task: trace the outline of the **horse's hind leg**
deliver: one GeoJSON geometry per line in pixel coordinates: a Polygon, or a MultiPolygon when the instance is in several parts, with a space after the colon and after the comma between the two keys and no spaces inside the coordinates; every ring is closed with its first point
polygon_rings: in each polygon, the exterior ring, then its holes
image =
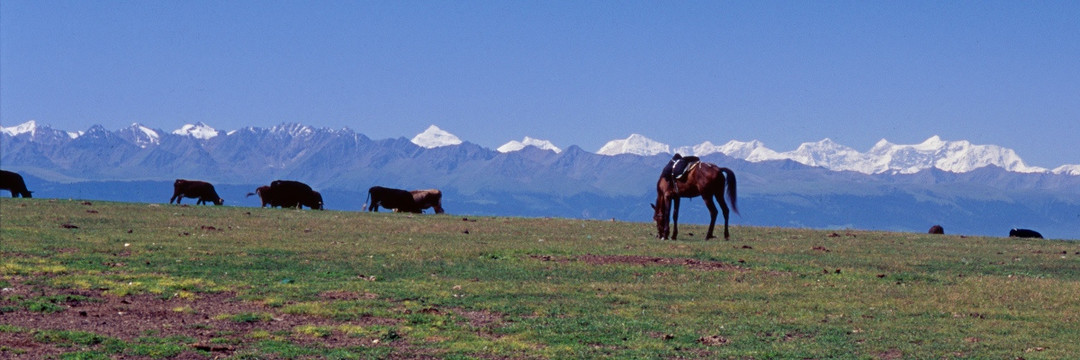
{"type": "MultiPolygon", "coordinates": [[[[710,224],[706,236],[706,240],[710,239],[715,238],[714,234],[714,228],[718,212],[713,200],[713,196],[709,194],[703,194],[702,197],[709,211],[710,215],[710,224]]],[[[727,235],[725,226],[725,239],[727,235]]],[[[721,199],[721,204],[723,207],[722,199],[721,199]]],[[[726,213],[726,206],[725,209],[725,215],[726,213]]]]}
{"type": "MultiPolygon", "coordinates": [[[[722,194],[716,197],[718,201],[722,211],[724,219],[724,239],[729,241],[730,235],[728,230],[729,218],[729,209],[722,194]]],[[[715,220],[715,212],[713,217],[715,220]]]]}

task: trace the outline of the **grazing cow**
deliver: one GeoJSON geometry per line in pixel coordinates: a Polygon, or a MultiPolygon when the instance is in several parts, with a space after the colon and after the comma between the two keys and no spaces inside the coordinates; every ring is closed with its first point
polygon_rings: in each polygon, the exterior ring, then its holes
{"type": "Polygon", "coordinates": [[[440,190],[436,189],[429,189],[425,190],[416,190],[410,191],[413,197],[414,202],[420,210],[430,208],[434,208],[435,214],[442,214],[444,211],[441,205],[441,199],[442,195],[440,190]]]}
{"type": "Polygon", "coordinates": [[[174,183],[174,193],[170,199],[170,205],[174,201],[179,205],[183,197],[199,199],[196,204],[201,205],[211,201],[215,205],[223,205],[224,200],[219,197],[212,184],[203,181],[178,179],[174,183]]]}
{"type": "Polygon", "coordinates": [[[393,209],[401,212],[422,213],[422,210],[417,206],[412,194],[409,191],[378,186],[369,187],[368,201],[369,199],[367,210],[371,212],[377,212],[380,206],[389,209],[393,209]]]}
{"type": "Polygon", "coordinates": [[[1009,237],[1028,238],[1044,238],[1039,232],[1033,230],[1027,229],[1019,229],[1015,228],[1010,230],[1009,237]]]}
{"type": "Polygon", "coordinates": [[[319,210],[323,210],[323,200],[321,194],[305,184],[300,182],[288,180],[277,180],[272,182],[270,186],[262,186],[256,189],[256,193],[248,193],[247,196],[258,194],[262,202],[262,206],[290,208],[302,208],[306,206],[312,209],[319,210]]]}
{"type": "Polygon", "coordinates": [[[301,208],[305,206],[315,210],[323,210],[323,199],[320,193],[314,190],[309,186],[301,182],[288,180],[276,180],[270,184],[272,192],[281,206],[292,208],[301,208]]]}
{"type": "Polygon", "coordinates": [[[928,233],[931,234],[944,234],[944,231],[942,226],[938,225],[934,225],[929,229],[928,233]]]}
{"type": "Polygon", "coordinates": [[[387,209],[391,209],[398,212],[422,213],[424,209],[434,207],[436,214],[442,214],[444,211],[441,205],[441,191],[434,189],[409,191],[378,186],[373,186],[369,190],[367,211],[377,212],[380,206],[387,209]]]}
{"type": "Polygon", "coordinates": [[[32,198],[31,193],[26,186],[23,177],[17,173],[3,170],[0,170],[0,190],[10,190],[12,198],[20,196],[24,198],[32,198]]]}
{"type": "Polygon", "coordinates": [[[256,194],[260,197],[261,203],[261,207],[265,207],[269,204],[271,207],[280,206],[282,204],[277,204],[271,203],[271,200],[276,200],[276,198],[272,195],[271,186],[260,186],[254,192],[246,194],[246,198],[256,194]]]}

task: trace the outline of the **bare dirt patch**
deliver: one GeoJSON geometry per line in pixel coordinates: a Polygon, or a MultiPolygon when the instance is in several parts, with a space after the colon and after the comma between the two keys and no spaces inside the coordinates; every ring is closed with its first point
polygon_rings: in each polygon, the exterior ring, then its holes
{"type": "MultiPolygon", "coordinates": [[[[333,329],[341,325],[366,326],[395,324],[400,320],[374,317],[364,317],[348,321],[337,321],[320,317],[282,313],[263,304],[239,300],[234,293],[199,293],[193,300],[174,297],[166,299],[158,295],[109,296],[93,291],[80,290],[20,287],[4,289],[0,297],[0,307],[7,308],[0,316],[0,324],[21,330],[0,332],[0,358],[37,358],[65,353],[73,350],[69,345],[35,340],[35,333],[50,330],[77,331],[128,341],[144,337],[165,338],[175,336],[195,338],[190,350],[175,358],[201,359],[228,356],[251,347],[260,340],[252,333],[275,334],[297,344],[314,344],[328,348],[387,346],[394,347],[393,356],[418,357],[429,357],[418,349],[408,349],[405,341],[379,342],[361,337],[352,336],[336,330],[316,336],[295,331],[299,326],[313,326],[333,329]],[[20,302],[45,296],[65,299],[56,304],[62,310],[55,312],[37,312],[21,308],[20,302]]],[[[349,298],[353,296],[335,293],[331,298],[349,298]]],[[[357,297],[371,296],[360,293],[357,297]]]]}
{"type": "Polygon", "coordinates": [[[727,344],[729,340],[719,335],[712,335],[710,336],[703,336],[696,341],[701,344],[707,346],[721,346],[727,344]]]}

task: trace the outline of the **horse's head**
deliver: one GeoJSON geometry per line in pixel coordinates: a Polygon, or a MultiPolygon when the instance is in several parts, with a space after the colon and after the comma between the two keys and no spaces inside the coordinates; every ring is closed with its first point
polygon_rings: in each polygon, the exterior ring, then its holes
{"type": "Polygon", "coordinates": [[[659,207],[655,204],[650,204],[654,210],[654,221],[656,222],[657,230],[657,239],[667,239],[669,235],[670,230],[669,229],[668,212],[666,208],[663,203],[659,207]]]}

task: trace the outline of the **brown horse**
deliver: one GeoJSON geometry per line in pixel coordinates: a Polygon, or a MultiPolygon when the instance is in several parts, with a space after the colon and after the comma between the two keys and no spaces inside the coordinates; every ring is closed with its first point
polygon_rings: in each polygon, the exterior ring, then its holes
{"type": "Polygon", "coordinates": [[[657,197],[656,204],[652,204],[658,232],[657,237],[661,239],[667,239],[669,231],[669,215],[672,220],[671,234],[670,239],[676,240],[678,232],[677,228],[680,198],[702,197],[710,213],[711,218],[706,239],[715,238],[713,231],[717,215],[717,210],[712,198],[717,198],[724,217],[724,238],[729,239],[730,235],[728,229],[729,209],[724,199],[725,186],[727,190],[727,196],[731,204],[731,209],[738,215],[736,188],[736,180],[734,172],[727,168],[723,168],[711,163],[699,162],[693,164],[689,172],[682,179],[675,180],[669,173],[662,174],[657,183],[657,197]],[[674,210],[672,214],[671,210],[674,202],[674,210]]]}

